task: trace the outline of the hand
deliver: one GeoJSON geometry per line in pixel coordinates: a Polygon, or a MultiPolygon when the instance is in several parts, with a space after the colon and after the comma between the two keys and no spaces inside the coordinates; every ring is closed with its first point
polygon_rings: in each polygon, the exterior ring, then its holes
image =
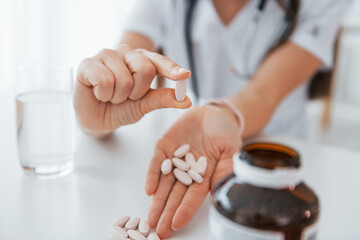
{"type": "Polygon", "coordinates": [[[93,57],[83,60],[79,67],[74,98],[74,105],[77,115],[77,119],[84,129],[93,132],[99,131],[106,132],[110,132],[123,125],[130,124],[138,121],[147,113],[153,110],[161,108],[187,108],[191,106],[191,102],[188,97],[182,102],[176,102],[175,95],[173,89],[150,89],[151,82],[157,74],[173,80],[179,80],[189,78],[191,74],[189,70],[180,67],[173,61],[159,54],[141,49],[135,50],[130,49],[127,45],[121,45],[117,50],[103,50],[93,57]]]}
{"type": "Polygon", "coordinates": [[[146,182],[146,194],[153,195],[153,199],[148,216],[148,222],[152,228],[156,228],[158,235],[162,238],[167,238],[171,233],[173,229],[179,229],[185,226],[192,219],[206,197],[210,188],[220,179],[233,171],[232,164],[232,155],[241,148],[242,141],[237,120],[233,114],[229,111],[216,106],[206,105],[201,107],[194,107],[186,112],[164,135],[158,142],[155,149],[154,155],[149,167],[146,182]],[[160,170],[161,164],[164,159],[173,157],[173,152],[180,146],[186,143],[190,144],[191,148],[191,152],[195,155],[196,159],[202,156],[206,156],[208,161],[208,166],[206,172],[203,177],[204,181],[201,184],[195,183],[188,187],[177,181],[172,173],[166,175],[162,175],[160,170]]]}

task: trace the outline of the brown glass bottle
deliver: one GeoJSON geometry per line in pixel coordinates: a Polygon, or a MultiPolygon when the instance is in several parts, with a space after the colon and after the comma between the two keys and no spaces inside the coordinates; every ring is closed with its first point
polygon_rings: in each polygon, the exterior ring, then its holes
{"type": "Polygon", "coordinates": [[[301,163],[299,154],[292,149],[278,144],[268,143],[256,143],[245,146],[240,153],[234,155],[234,173],[220,181],[215,188],[212,200],[213,204],[210,213],[210,231],[213,239],[231,240],[236,239],[244,239],[248,240],[257,239],[265,240],[270,239],[301,240],[316,240],[316,224],[319,218],[319,202],[317,196],[302,180],[300,172],[301,163]]]}

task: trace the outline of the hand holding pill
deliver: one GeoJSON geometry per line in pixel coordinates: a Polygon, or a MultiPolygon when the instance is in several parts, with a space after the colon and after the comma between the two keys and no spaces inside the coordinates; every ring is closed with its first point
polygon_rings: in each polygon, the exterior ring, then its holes
{"type": "Polygon", "coordinates": [[[213,106],[204,106],[200,107],[194,107],[186,112],[164,135],[158,142],[151,162],[148,171],[146,182],[146,193],[153,196],[153,200],[148,215],[148,222],[151,227],[156,229],[157,234],[162,238],[167,238],[174,229],[179,229],[188,224],[202,204],[209,191],[218,180],[232,172],[232,155],[240,149],[242,143],[238,123],[234,117],[219,107],[213,106]]]}
{"type": "Polygon", "coordinates": [[[191,76],[191,72],[187,69],[180,66],[170,59],[160,54],[142,49],[133,50],[126,45],[120,45],[116,50],[105,49],[101,51],[93,57],[83,60],[79,67],[74,97],[74,105],[78,120],[82,127],[89,132],[111,132],[120,126],[130,124],[138,121],[146,114],[151,111],[162,108],[178,108],[183,109],[191,106],[191,101],[186,95],[186,84],[185,80],[191,76]],[[168,79],[178,81],[176,89],[160,88],[162,89],[151,89],[150,87],[153,80],[156,76],[163,76],[168,79]]]}

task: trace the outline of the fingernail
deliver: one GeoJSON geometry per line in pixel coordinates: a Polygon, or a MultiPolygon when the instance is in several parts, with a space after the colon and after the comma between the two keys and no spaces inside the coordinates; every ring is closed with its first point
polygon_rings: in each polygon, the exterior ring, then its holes
{"type": "MultiPolygon", "coordinates": [[[[175,228],[176,224],[174,223],[178,223],[176,221],[172,221],[171,228],[175,231],[180,229],[176,227],[175,228]]],[[[174,220],[174,219],[173,218],[173,220],[174,220]]]]}
{"type": "Polygon", "coordinates": [[[177,69],[179,70],[177,71],[181,73],[190,72],[190,70],[186,68],[180,67],[182,68],[177,69]]]}

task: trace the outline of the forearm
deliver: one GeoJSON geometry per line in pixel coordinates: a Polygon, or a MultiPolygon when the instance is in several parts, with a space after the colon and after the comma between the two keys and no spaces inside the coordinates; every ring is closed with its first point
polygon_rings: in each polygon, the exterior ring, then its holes
{"type": "Polygon", "coordinates": [[[245,88],[237,94],[229,99],[244,115],[246,125],[243,137],[245,138],[256,134],[262,130],[270,120],[273,114],[285,97],[295,89],[306,82],[317,71],[321,64],[320,60],[305,50],[291,43],[287,43],[270,55],[263,63],[245,88]]]}
{"type": "Polygon", "coordinates": [[[250,84],[246,87],[240,92],[234,96],[229,98],[230,102],[232,102],[240,111],[244,115],[245,125],[244,131],[242,137],[244,138],[255,135],[257,133],[268,123],[272,115],[276,108],[276,101],[273,99],[269,99],[265,96],[255,87],[250,84]]]}

